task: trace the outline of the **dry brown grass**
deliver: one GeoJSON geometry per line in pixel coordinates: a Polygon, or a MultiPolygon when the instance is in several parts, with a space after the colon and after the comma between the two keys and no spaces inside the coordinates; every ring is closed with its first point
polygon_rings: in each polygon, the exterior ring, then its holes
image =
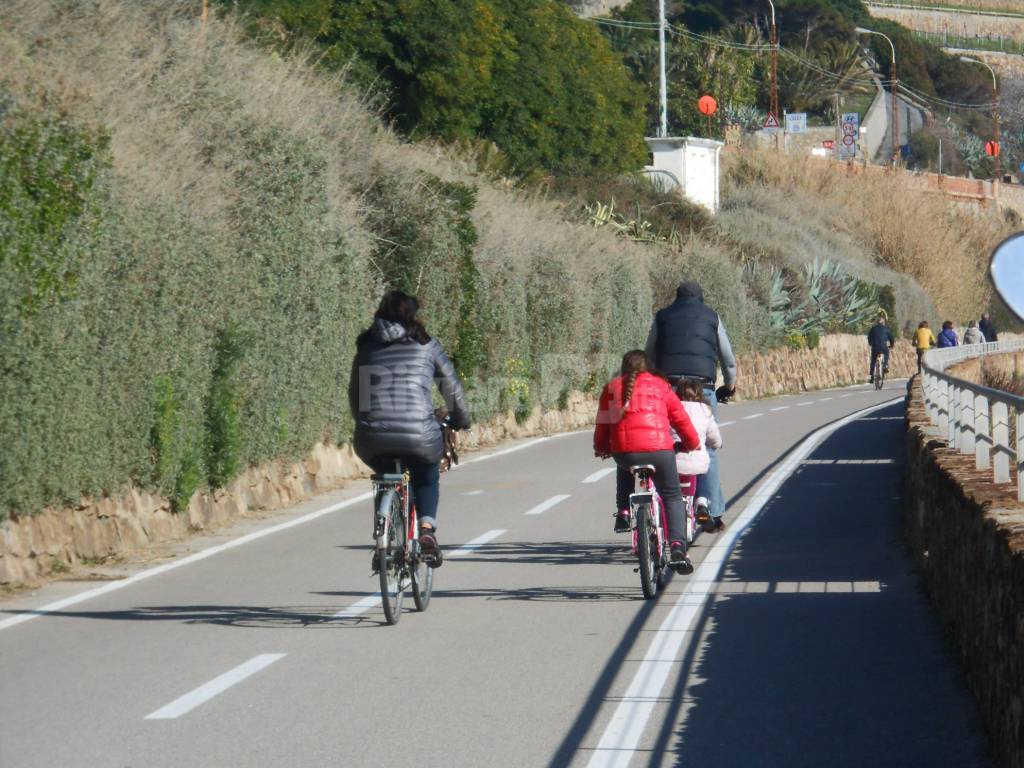
{"type": "Polygon", "coordinates": [[[844,176],[830,163],[766,151],[745,151],[729,155],[725,165],[732,184],[761,183],[777,190],[797,190],[819,202],[819,213],[831,217],[831,226],[860,242],[877,263],[913,277],[926,291],[946,318],[974,318],[988,306],[991,292],[985,276],[990,251],[1007,234],[1007,223],[996,213],[954,203],[944,197],[915,188],[905,174],[844,176]]]}

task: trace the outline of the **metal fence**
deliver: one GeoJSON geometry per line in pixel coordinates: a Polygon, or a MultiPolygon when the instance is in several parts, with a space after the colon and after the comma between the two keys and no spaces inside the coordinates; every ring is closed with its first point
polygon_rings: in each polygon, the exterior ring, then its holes
{"type": "Polygon", "coordinates": [[[1011,483],[1011,466],[1016,467],[1017,499],[1024,502],[1024,397],[976,384],[950,375],[945,372],[950,366],[972,359],[1001,354],[1024,352],[1024,339],[1001,342],[961,346],[927,352],[924,356],[921,379],[926,410],[930,420],[947,439],[950,446],[967,455],[974,454],[977,470],[992,469],[994,483],[1011,483]]]}

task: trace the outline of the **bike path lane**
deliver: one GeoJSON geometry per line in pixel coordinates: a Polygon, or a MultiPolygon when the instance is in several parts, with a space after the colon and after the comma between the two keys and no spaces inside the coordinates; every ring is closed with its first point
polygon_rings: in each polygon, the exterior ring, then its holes
{"type": "MultiPolygon", "coordinates": [[[[368,575],[368,510],[358,506],[2,633],[6,684],[22,695],[6,699],[7,753],[18,764],[87,764],[144,765],[321,765],[344,757],[347,764],[381,765],[379,746],[395,735],[389,721],[407,723],[412,731],[425,713],[433,713],[429,740],[447,746],[418,760],[423,765],[478,765],[499,756],[509,765],[547,765],[602,670],[621,661],[615,654],[621,638],[659,618],[685,582],[676,579],[658,603],[644,603],[621,541],[610,534],[609,499],[613,478],[584,486],[580,481],[602,465],[588,456],[589,436],[570,434],[485,464],[469,464],[444,480],[444,542],[450,546],[496,527],[508,532],[461,562],[453,561],[439,572],[437,600],[426,615],[408,614],[397,628],[380,628],[379,610],[342,622],[324,620],[376,589],[368,575]],[[141,719],[176,696],[260,653],[289,654],[241,686],[179,720],[155,723],[141,719]],[[571,498],[533,518],[524,511],[562,492],[571,498]],[[42,735],[56,730],[63,738],[45,741],[42,735]]],[[[749,423],[743,419],[777,403],[809,402],[803,397],[723,408],[723,420],[736,416],[736,451],[728,457],[727,494],[738,493],[804,426],[772,427],[765,417],[749,423]]],[[[858,392],[856,398],[799,410],[809,426],[839,415],[871,393],[858,392]]]]}
{"type": "Polygon", "coordinates": [[[769,765],[785,768],[828,766],[989,766],[976,707],[965,688],[957,664],[920,589],[901,539],[903,404],[897,403],[862,417],[830,434],[802,460],[739,538],[676,659],[668,683],[654,702],[639,744],[624,750],[600,750],[601,738],[632,677],[627,668],[643,656],[634,652],[601,703],[602,714],[565,744],[554,764],[601,766],[769,765]]]}

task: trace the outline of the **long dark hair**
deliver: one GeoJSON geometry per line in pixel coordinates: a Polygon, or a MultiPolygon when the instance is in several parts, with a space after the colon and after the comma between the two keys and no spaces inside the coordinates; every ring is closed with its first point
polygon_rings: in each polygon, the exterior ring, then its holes
{"type": "Polygon", "coordinates": [[[699,380],[688,378],[684,378],[679,380],[676,386],[675,391],[681,401],[697,402],[706,405],[710,405],[703,394],[703,383],[699,380]]]}
{"type": "Polygon", "coordinates": [[[631,399],[637,378],[640,373],[649,371],[649,362],[646,354],[643,350],[635,349],[624,354],[621,366],[621,374],[624,378],[620,417],[624,415],[631,399]]]}
{"type": "Polygon", "coordinates": [[[430,342],[431,338],[422,323],[416,319],[419,308],[419,302],[415,297],[399,290],[390,290],[385,293],[375,314],[375,318],[400,324],[406,329],[409,338],[424,345],[430,342]]]}

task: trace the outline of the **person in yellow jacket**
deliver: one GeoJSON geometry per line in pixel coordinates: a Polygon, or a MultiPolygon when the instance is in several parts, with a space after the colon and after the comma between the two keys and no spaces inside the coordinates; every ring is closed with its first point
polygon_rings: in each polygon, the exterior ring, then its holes
{"type": "Polygon", "coordinates": [[[927,321],[922,321],[919,325],[915,337],[915,344],[917,351],[918,369],[918,373],[921,373],[923,355],[930,348],[936,346],[936,338],[930,329],[927,321]]]}

